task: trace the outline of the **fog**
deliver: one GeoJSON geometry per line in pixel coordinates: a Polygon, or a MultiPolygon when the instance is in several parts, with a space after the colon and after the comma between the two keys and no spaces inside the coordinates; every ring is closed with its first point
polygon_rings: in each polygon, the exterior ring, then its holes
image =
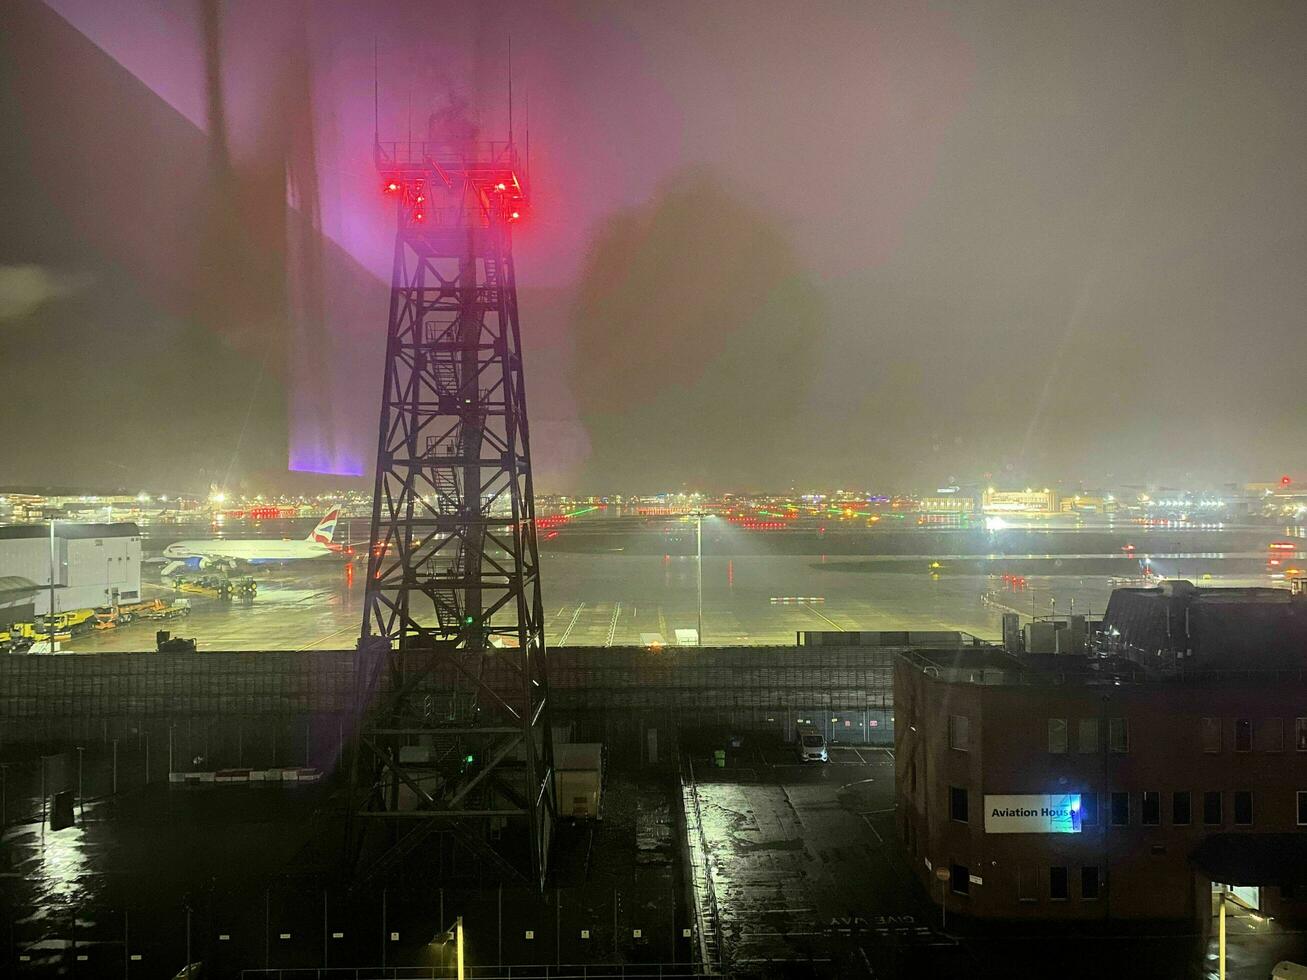
{"type": "Polygon", "coordinates": [[[277,489],[372,472],[393,226],[370,159],[374,128],[393,138],[458,102],[486,136],[507,133],[507,55],[511,36],[517,137],[524,147],[529,116],[532,212],[515,234],[538,490],[855,486],[883,490],[957,480],[1211,483],[1301,471],[1307,463],[1298,375],[1305,354],[1307,84],[1302,69],[1307,8],[1295,3],[682,4],[258,4],[10,0],[0,13],[0,360],[6,377],[0,482],[277,489]]]}

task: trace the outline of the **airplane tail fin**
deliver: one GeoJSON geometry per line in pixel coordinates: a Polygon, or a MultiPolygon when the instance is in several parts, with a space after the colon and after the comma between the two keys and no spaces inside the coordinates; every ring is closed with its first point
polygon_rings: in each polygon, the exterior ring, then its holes
{"type": "Polygon", "coordinates": [[[315,543],[328,545],[332,543],[338,519],[340,515],[340,507],[335,507],[328,512],[308,536],[307,540],[315,543]]]}

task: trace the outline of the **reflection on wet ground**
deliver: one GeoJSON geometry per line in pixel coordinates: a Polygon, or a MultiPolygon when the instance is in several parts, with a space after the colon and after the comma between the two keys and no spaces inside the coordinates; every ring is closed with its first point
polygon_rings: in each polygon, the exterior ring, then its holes
{"type": "MultiPolygon", "coordinates": [[[[720,911],[725,960],[746,975],[899,978],[940,977],[1101,977],[1216,978],[1216,937],[1203,936],[1187,923],[1115,923],[1105,931],[1093,925],[977,923],[959,915],[956,896],[945,921],[907,866],[908,856],[897,837],[894,818],[894,767],[892,750],[863,746],[834,746],[828,765],[798,763],[791,750],[772,739],[761,738],[727,750],[725,767],[714,766],[711,749],[697,753],[694,766],[709,867],[720,911]]],[[[1307,955],[1307,935],[1244,912],[1229,927],[1228,976],[1268,976],[1274,963],[1307,955]]]]}
{"type": "MultiPolygon", "coordinates": [[[[743,556],[704,559],[704,639],[711,644],[758,645],[792,643],[798,630],[958,629],[993,639],[1001,633],[1001,612],[1011,610],[1027,616],[1074,611],[1102,614],[1113,587],[1142,582],[1119,574],[1076,574],[1073,561],[1056,558],[1034,562],[1003,559],[989,572],[974,572],[975,562],[919,561],[890,572],[858,561],[825,556],[743,556]]],[[[542,556],[547,637],[550,645],[617,646],[676,642],[676,631],[697,629],[697,577],[694,557],[608,556],[555,554],[542,556]]],[[[197,638],[201,650],[342,649],[354,646],[362,616],[363,575],[351,575],[335,560],[257,571],[258,595],[252,600],[221,601],[191,596],[192,615],[165,624],[176,635],[197,638]]],[[[75,653],[154,649],[156,623],[142,622],[115,630],[76,637],[64,646],[75,653]]],[[[1188,574],[1203,585],[1272,584],[1232,559],[1205,559],[1191,568],[1157,562],[1160,575],[1188,574]]],[[[146,594],[172,596],[173,590],[156,579],[147,583],[146,594]]]]}

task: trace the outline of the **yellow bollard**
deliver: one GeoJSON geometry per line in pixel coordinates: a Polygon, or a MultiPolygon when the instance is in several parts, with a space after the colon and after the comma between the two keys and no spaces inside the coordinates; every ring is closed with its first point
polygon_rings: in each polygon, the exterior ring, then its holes
{"type": "Polygon", "coordinates": [[[1226,892],[1224,887],[1220,894],[1219,913],[1218,963],[1219,980],[1225,980],[1226,974],[1226,892]]]}

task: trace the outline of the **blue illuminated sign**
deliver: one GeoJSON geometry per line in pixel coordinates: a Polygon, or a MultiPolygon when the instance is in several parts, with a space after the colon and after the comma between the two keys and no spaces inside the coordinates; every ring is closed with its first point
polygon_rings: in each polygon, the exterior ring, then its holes
{"type": "Polygon", "coordinates": [[[984,827],[987,833],[1080,833],[1082,829],[1082,799],[1080,794],[1058,794],[1054,795],[985,795],[984,827]]]}

